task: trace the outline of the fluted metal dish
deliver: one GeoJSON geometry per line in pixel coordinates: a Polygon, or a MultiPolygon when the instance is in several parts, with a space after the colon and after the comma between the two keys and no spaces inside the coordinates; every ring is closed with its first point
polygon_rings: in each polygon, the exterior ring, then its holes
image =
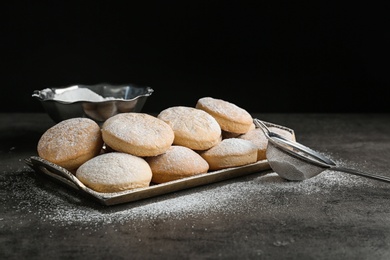
{"type": "Polygon", "coordinates": [[[143,87],[131,84],[115,85],[104,83],[100,84],[92,85],[75,85],[58,88],[48,88],[41,90],[35,90],[32,95],[32,97],[40,101],[48,115],[56,122],[75,117],[87,117],[92,119],[98,123],[102,123],[109,118],[119,113],[128,112],[140,112],[149,96],[153,93],[153,89],[149,87],[143,87]],[[57,95],[62,94],[68,91],[73,91],[81,88],[86,88],[90,90],[104,98],[103,100],[93,101],[75,97],[74,100],[60,100],[56,99],[57,95]]]}

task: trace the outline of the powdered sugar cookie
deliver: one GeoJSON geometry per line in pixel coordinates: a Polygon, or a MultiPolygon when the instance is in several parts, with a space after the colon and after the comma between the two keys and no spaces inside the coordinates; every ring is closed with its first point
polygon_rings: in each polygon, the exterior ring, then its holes
{"type": "Polygon", "coordinates": [[[218,123],[211,115],[204,111],[192,107],[180,106],[173,106],[161,111],[157,117],[170,125],[173,130],[175,135],[173,144],[187,147],[194,150],[205,150],[212,147],[221,141],[221,129],[218,123]]]}
{"type": "Polygon", "coordinates": [[[163,121],[153,116],[142,113],[131,112],[129,113],[124,113],[118,114],[106,120],[102,127],[102,136],[105,143],[111,148],[116,151],[127,153],[142,157],[147,156],[154,156],[164,153],[172,145],[174,138],[174,133],[171,127],[163,121]]]}
{"type": "Polygon", "coordinates": [[[115,192],[138,188],[149,187],[152,176],[152,172],[147,162],[142,158],[130,154],[115,152],[103,154],[93,158],[81,165],[76,172],[76,177],[89,188],[99,192],[115,192]]]}
{"type": "Polygon", "coordinates": [[[60,122],[47,130],[41,137],[38,143],[37,150],[40,157],[65,168],[70,171],[76,169],[82,164],[100,153],[103,143],[99,125],[93,120],[86,118],[72,118],[60,122]]]}
{"type": "Polygon", "coordinates": [[[211,115],[216,119],[220,126],[222,130],[227,132],[241,134],[248,132],[252,126],[253,122],[252,116],[244,109],[234,104],[224,100],[210,97],[204,97],[197,100],[196,108],[200,109],[205,111],[211,115]]]}
{"type": "Polygon", "coordinates": [[[235,138],[223,139],[218,145],[213,147],[208,150],[201,152],[200,155],[208,162],[210,170],[217,170],[226,168],[246,165],[257,161],[257,149],[255,145],[251,142],[246,140],[235,138]]]}
{"type": "MultiPolygon", "coordinates": [[[[222,132],[222,138],[224,139],[231,138],[235,138],[241,136],[239,135],[243,135],[238,133],[234,133],[223,131],[222,132]]],[[[251,126],[248,131],[248,132],[256,128],[255,124],[253,122],[251,126]]]]}
{"type": "Polygon", "coordinates": [[[157,156],[145,158],[149,164],[152,170],[153,175],[152,180],[153,183],[162,183],[183,178],[207,172],[209,168],[208,163],[197,153],[191,149],[183,146],[179,146],[173,145],[163,154],[157,156]]]}
{"type": "MultiPolygon", "coordinates": [[[[257,159],[258,161],[267,159],[266,158],[266,149],[267,151],[268,140],[263,131],[259,128],[256,128],[242,135],[238,136],[238,138],[250,141],[257,146],[257,159]]],[[[278,134],[279,134],[289,140],[294,141],[295,141],[295,137],[293,134],[286,130],[276,127],[269,127],[269,130],[278,134]]]]}
{"type": "Polygon", "coordinates": [[[270,126],[272,127],[268,127],[270,131],[280,135],[285,138],[292,141],[296,141],[296,139],[295,134],[292,133],[288,131],[281,128],[270,126]]]}

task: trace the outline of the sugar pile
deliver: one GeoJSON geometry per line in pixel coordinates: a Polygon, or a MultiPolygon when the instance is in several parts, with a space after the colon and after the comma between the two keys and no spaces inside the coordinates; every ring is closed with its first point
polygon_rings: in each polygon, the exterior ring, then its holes
{"type": "Polygon", "coordinates": [[[270,171],[217,183],[162,196],[116,206],[105,207],[90,201],[66,187],[62,188],[44,179],[36,178],[35,174],[28,167],[11,175],[5,175],[0,183],[3,191],[2,199],[18,201],[16,208],[7,210],[16,210],[18,214],[27,218],[31,214],[37,214],[41,220],[53,222],[57,225],[80,224],[84,223],[100,225],[110,223],[124,223],[130,220],[139,222],[157,219],[183,219],[189,216],[196,217],[204,217],[216,213],[220,215],[244,214],[260,210],[268,215],[277,214],[283,209],[293,206],[300,198],[309,197],[309,203],[325,196],[331,197],[333,191],[340,191],[347,192],[354,189],[362,189],[373,188],[378,183],[357,176],[331,171],[325,171],[316,177],[300,182],[285,181],[275,173],[270,171]]]}
{"type": "Polygon", "coordinates": [[[77,89],[72,89],[61,93],[55,94],[54,98],[53,99],[55,100],[67,102],[85,101],[89,101],[96,102],[108,100],[113,99],[112,97],[106,97],[108,98],[103,97],[100,95],[87,88],[75,88],[77,89]]]}

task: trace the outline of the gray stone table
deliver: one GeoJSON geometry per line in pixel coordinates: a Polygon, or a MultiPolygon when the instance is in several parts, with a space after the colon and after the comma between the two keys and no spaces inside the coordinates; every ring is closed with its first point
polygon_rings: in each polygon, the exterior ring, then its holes
{"type": "MultiPolygon", "coordinates": [[[[38,174],[25,164],[25,159],[36,154],[36,145],[43,132],[55,123],[45,114],[0,114],[0,259],[377,259],[390,259],[390,184],[357,176],[327,170],[314,178],[301,182],[291,182],[284,180],[271,170],[195,188],[116,206],[103,206],[66,187],[38,174]]],[[[295,130],[298,141],[326,155],[340,164],[364,171],[390,176],[390,114],[270,114],[252,113],[254,117],[289,127],[295,130]]]]}

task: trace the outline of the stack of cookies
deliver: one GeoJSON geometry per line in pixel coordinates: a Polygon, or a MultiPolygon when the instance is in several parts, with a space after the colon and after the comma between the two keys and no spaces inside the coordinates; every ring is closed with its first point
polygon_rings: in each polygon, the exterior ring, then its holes
{"type": "MultiPolygon", "coordinates": [[[[40,157],[61,166],[75,174],[78,179],[88,187],[99,192],[115,192],[132,189],[146,187],[152,184],[163,183],[191,176],[228,168],[242,166],[266,159],[265,155],[267,140],[262,131],[254,126],[252,116],[244,109],[227,101],[210,97],[199,98],[195,107],[179,106],[170,107],[162,111],[156,116],[143,113],[122,113],[114,116],[105,121],[101,128],[92,120],[85,118],[73,118],[61,122],[46,131],[39,140],[37,149],[40,157]]],[[[281,129],[283,136],[295,141],[295,136],[281,129]]]]}

